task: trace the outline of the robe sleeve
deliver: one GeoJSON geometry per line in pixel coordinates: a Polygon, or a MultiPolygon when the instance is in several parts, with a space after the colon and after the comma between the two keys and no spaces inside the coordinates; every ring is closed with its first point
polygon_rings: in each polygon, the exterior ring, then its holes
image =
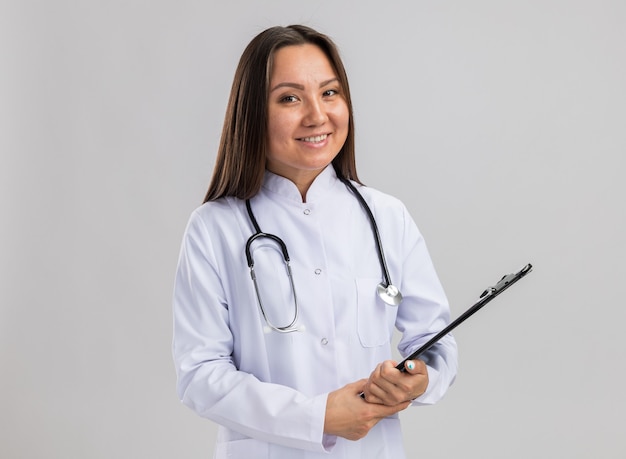
{"type": "MultiPolygon", "coordinates": [[[[450,311],[447,299],[434,267],[423,237],[407,210],[403,207],[404,229],[403,244],[406,255],[404,259],[402,269],[401,291],[403,292],[403,301],[399,307],[396,325],[402,336],[398,344],[398,350],[403,357],[408,356],[450,323],[450,311]]],[[[444,337],[434,346],[420,357],[426,363],[429,377],[429,384],[425,393],[414,401],[414,405],[430,405],[440,400],[454,380],[457,373],[457,345],[451,334],[444,337]]]]}

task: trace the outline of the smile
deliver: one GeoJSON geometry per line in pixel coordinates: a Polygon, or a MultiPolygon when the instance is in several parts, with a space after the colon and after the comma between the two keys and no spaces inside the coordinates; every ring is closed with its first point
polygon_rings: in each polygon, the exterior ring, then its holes
{"type": "Polygon", "coordinates": [[[298,140],[300,140],[306,142],[314,143],[318,143],[324,141],[328,136],[328,134],[325,134],[316,136],[309,137],[305,137],[298,140]]]}

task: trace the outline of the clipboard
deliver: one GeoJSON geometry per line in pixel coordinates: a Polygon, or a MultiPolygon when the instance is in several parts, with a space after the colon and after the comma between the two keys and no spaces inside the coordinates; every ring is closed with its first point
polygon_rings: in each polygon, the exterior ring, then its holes
{"type": "Polygon", "coordinates": [[[442,338],[500,294],[529,273],[532,269],[532,265],[527,263],[519,272],[506,275],[494,286],[488,288],[480,295],[480,299],[472,306],[418,349],[396,366],[397,369],[406,373],[405,362],[408,360],[412,360],[417,358],[435,344],[442,338]]]}

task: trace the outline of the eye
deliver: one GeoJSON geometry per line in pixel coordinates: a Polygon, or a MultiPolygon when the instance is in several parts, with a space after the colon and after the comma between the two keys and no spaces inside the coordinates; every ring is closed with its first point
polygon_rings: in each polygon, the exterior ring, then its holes
{"type": "Polygon", "coordinates": [[[292,95],[288,95],[281,98],[280,98],[279,102],[282,103],[287,104],[295,102],[298,100],[296,96],[292,95]]]}
{"type": "Polygon", "coordinates": [[[339,91],[335,89],[329,89],[325,91],[324,90],[323,96],[326,97],[330,97],[339,94],[339,91]]]}

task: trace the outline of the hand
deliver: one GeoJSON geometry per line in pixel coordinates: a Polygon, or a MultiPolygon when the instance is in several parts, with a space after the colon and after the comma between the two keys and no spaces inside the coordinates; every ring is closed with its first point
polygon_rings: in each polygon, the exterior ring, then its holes
{"type": "Polygon", "coordinates": [[[402,372],[395,368],[398,363],[388,360],[378,365],[369,377],[364,389],[365,400],[370,403],[394,406],[400,403],[413,400],[423,394],[426,390],[428,386],[428,375],[426,365],[422,360],[415,360],[407,361],[405,365],[406,372],[402,372]]]}
{"type": "Polygon", "coordinates": [[[411,402],[404,402],[391,406],[368,403],[359,396],[362,391],[367,380],[365,379],[350,384],[328,394],[324,427],[324,433],[339,436],[354,441],[362,438],[382,419],[407,408],[411,402]]]}

